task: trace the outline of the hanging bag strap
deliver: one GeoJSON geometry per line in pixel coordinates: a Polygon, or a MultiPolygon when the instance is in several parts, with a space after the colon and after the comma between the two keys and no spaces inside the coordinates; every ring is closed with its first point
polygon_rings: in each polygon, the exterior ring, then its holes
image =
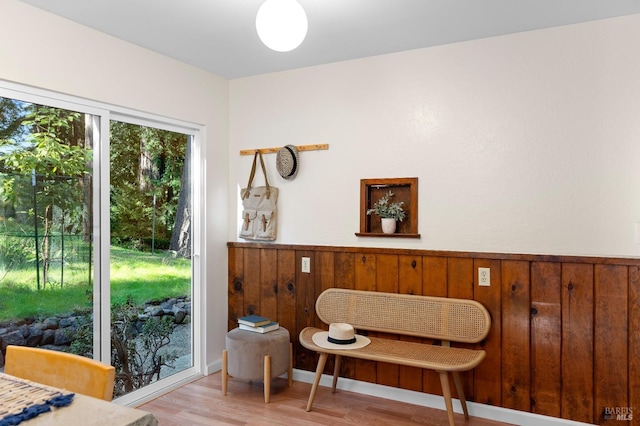
{"type": "Polygon", "coordinates": [[[262,170],[265,180],[266,192],[266,196],[269,200],[271,190],[269,185],[265,166],[261,152],[258,150],[255,151],[254,157],[250,175],[246,190],[245,191],[242,198],[244,199],[249,197],[251,191],[253,180],[255,176],[257,159],[259,155],[262,170]]]}
{"type": "Polygon", "coordinates": [[[255,175],[256,164],[257,158],[259,151],[256,151],[254,157],[252,166],[248,183],[242,195],[242,199],[248,198],[250,194],[251,188],[252,183],[255,175]]]}

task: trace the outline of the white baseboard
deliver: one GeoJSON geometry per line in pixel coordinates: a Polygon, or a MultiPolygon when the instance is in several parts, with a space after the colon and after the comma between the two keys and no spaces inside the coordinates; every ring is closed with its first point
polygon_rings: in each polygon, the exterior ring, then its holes
{"type": "Polygon", "coordinates": [[[222,368],[222,361],[223,360],[219,359],[214,362],[210,364],[207,364],[205,368],[205,375],[209,375],[221,370],[222,368]]]}
{"type": "MultiPolygon", "coordinates": [[[[337,389],[403,402],[436,409],[445,410],[444,398],[441,396],[359,381],[341,377],[337,383],[337,389]]],[[[514,410],[471,402],[467,402],[468,411],[470,416],[488,419],[522,426],[557,425],[567,426],[572,425],[587,425],[587,423],[578,422],[514,410]]],[[[293,380],[310,383],[314,381],[315,373],[303,370],[294,369],[293,380]]],[[[331,388],[333,376],[323,375],[320,382],[320,386],[331,388]]],[[[454,412],[463,413],[459,400],[453,399],[454,412]]]]}

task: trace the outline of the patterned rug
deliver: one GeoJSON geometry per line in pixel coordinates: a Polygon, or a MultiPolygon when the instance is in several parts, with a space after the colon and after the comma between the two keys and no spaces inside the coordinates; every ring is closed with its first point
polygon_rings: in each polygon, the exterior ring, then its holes
{"type": "Polygon", "coordinates": [[[0,374],[0,426],[4,426],[17,425],[21,422],[32,418],[51,410],[51,407],[61,407],[68,406],[73,401],[74,393],[66,393],[57,389],[8,375],[4,374],[0,374]]]}

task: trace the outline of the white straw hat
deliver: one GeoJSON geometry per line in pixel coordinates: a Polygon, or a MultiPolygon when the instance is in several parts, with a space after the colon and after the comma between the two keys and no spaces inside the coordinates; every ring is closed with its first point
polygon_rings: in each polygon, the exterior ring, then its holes
{"type": "Polygon", "coordinates": [[[329,327],[329,331],[325,331],[316,333],[312,336],[312,340],[317,346],[328,349],[357,349],[367,346],[370,342],[369,338],[356,334],[353,326],[346,323],[332,323],[329,327]]]}

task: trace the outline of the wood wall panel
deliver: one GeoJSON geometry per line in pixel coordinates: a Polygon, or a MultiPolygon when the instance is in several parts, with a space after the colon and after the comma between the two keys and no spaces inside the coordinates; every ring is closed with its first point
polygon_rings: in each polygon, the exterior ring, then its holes
{"type": "Polygon", "coordinates": [[[423,285],[422,294],[428,296],[447,297],[448,265],[447,258],[441,257],[423,256],[423,285]]]}
{"type": "Polygon", "coordinates": [[[469,258],[448,258],[447,296],[452,298],[473,299],[474,281],[473,259],[469,258]]]}
{"type": "Polygon", "coordinates": [[[244,315],[259,314],[260,312],[260,295],[261,291],[260,284],[261,272],[262,266],[260,262],[261,258],[261,249],[244,249],[244,256],[243,269],[244,273],[243,294],[243,303],[244,315]]]}
{"type": "MultiPolygon", "coordinates": [[[[316,264],[311,266],[316,276],[316,294],[320,294],[324,290],[337,287],[336,286],[335,256],[333,252],[320,252],[315,255],[316,264]]],[[[316,327],[322,327],[320,320],[316,327]]]]}
{"type": "MultiPolygon", "coordinates": [[[[448,259],[445,257],[423,256],[422,264],[423,270],[422,294],[428,296],[447,297],[448,268],[448,259]]],[[[433,371],[423,370],[423,382],[422,387],[424,392],[436,395],[442,395],[439,374],[433,371]]]]}
{"type": "Polygon", "coordinates": [[[564,263],[562,273],[562,283],[563,287],[562,304],[562,404],[561,417],[584,422],[592,422],[594,410],[593,397],[593,369],[594,365],[593,360],[593,265],[586,264],[564,263]]]}
{"type": "MultiPolygon", "coordinates": [[[[399,275],[399,259],[398,255],[388,254],[381,254],[376,256],[376,291],[392,293],[398,293],[399,275]]],[[[400,368],[397,364],[393,364],[378,362],[376,365],[376,383],[388,386],[398,387],[399,384],[400,368]]],[[[391,339],[397,340],[398,336],[381,335],[381,333],[375,333],[371,332],[370,334],[391,339]]]]}
{"type": "Polygon", "coordinates": [[[295,332],[296,328],[296,287],[295,250],[278,250],[277,261],[277,294],[278,304],[277,319],[281,326],[290,331],[292,341],[294,344],[294,352],[297,348],[298,336],[295,332]]]}
{"type": "Polygon", "coordinates": [[[278,301],[277,297],[278,285],[278,251],[264,249],[260,251],[260,261],[261,265],[260,274],[260,307],[257,313],[262,316],[275,320],[278,318],[278,301]]]}
{"type": "MultiPolygon", "coordinates": [[[[448,272],[447,291],[448,297],[464,299],[473,299],[474,281],[473,258],[448,258],[448,272]]],[[[472,401],[474,398],[474,371],[467,371],[460,374],[463,384],[463,389],[466,397],[472,401]]],[[[452,384],[451,389],[452,396],[457,398],[457,391],[452,384]]]]}
{"type": "Polygon", "coordinates": [[[398,274],[399,287],[398,292],[405,294],[423,295],[423,258],[420,256],[400,255],[398,259],[399,265],[399,276],[398,274]]]}
{"type": "Polygon", "coordinates": [[[501,298],[501,261],[490,259],[474,259],[474,299],[484,305],[491,315],[491,330],[488,336],[478,346],[487,352],[485,360],[474,370],[474,400],[486,404],[501,406],[502,402],[502,383],[501,379],[502,365],[501,351],[502,331],[501,298]],[[478,286],[478,276],[477,272],[479,267],[489,267],[491,272],[491,285],[487,287],[478,286]]]}
{"type": "MultiPolygon", "coordinates": [[[[312,272],[316,261],[313,257],[314,252],[297,250],[295,253],[296,289],[296,328],[293,332],[297,335],[300,331],[306,327],[317,325],[317,316],[315,312],[315,299],[316,301],[314,273],[301,273],[301,267],[302,257],[310,257],[312,272]]],[[[300,365],[300,368],[312,371],[315,371],[317,356],[308,351],[296,351],[300,354],[296,360],[296,365],[300,365]]]]}
{"type": "Polygon", "coordinates": [[[236,327],[237,318],[243,316],[244,308],[243,296],[244,274],[244,248],[230,248],[228,252],[228,290],[227,294],[228,300],[228,318],[227,331],[236,327]]]}
{"type": "MultiPolygon", "coordinates": [[[[339,251],[333,252],[334,260],[334,279],[336,288],[355,289],[355,268],[356,262],[354,253],[339,251]]],[[[343,358],[341,365],[340,372],[341,376],[346,377],[351,379],[355,379],[355,368],[356,363],[354,359],[350,358],[343,358]]],[[[333,367],[333,359],[326,363],[333,367]]]]}
{"type": "MultiPolygon", "coordinates": [[[[354,289],[368,291],[376,291],[377,283],[376,284],[377,256],[373,254],[356,253],[355,260],[355,278],[354,289]]],[[[355,361],[355,379],[366,382],[377,383],[377,364],[372,361],[357,359],[355,361]]]]}
{"type": "MultiPolygon", "coordinates": [[[[315,254],[315,264],[311,265],[311,269],[315,276],[315,289],[314,293],[316,297],[322,292],[327,289],[335,287],[335,257],[333,252],[320,252],[315,254]]],[[[324,374],[333,374],[334,364],[334,360],[332,356],[325,365],[324,374]]],[[[314,317],[314,327],[321,328],[327,330],[328,326],[323,323],[315,314],[314,317]]]]}
{"type": "Polygon", "coordinates": [[[594,306],[595,341],[594,341],[595,409],[594,416],[598,424],[618,423],[616,418],[606,419],[604,407],[628,407],[628,348],[627,344],[628,326],[628,267],[611,265],[595,265],[594,276],[595,281],[594,306]]]}
{"type": "MultiPolygon", "coordinates": [[[[475,299],[488,308],[492,319],[491,331],[484,341],[474,346],[483,348],[488,355],[478,368],[462,375],[467,398],[472,401],[589,423],[608,423],[603,414],[605,407],[635,410],[633,424],[638,424],[640,407],[640,259],[452,252],[400,249],[303,246],[251,243],[228,243],[228,329],[235,328],[237,317],[251,313],[275,315],[292,336],[295,368],[315,371],[317,356],[298,345],[297,337],[302,328],[310,325],[324,327],[315,314],[315,300],[322,290],[333,287],[475,299]],[[491,269],[491,287],[478,287],[477,270],[480,266],[491,269]],[[301,273],[301,256],[311,258],[311,273],[301,273]]],[[[441,394],[439,380],[432,372],[346,358],[342,364],[340,376],[435,394],[441,394]]],[[[326,372],[331,374],[333,362],[330,358],[326,372]]],[[[413,339],[402,336],[387,335],[388,338],[413,339]]]]}
{"type": "Polygon", "coordinates": [[[355,268],[356,262],[354,253],[334,252],[334,280],[336,288],[355,289],[355,268]]]}
{"type": "Polygon", "coordinates": [[[628,406],[634,409],[634,425],[640,424],[640,267],[636,266],[629,266],[629,325],[628,329],[629,333],[629,399],[628,406]]]}
{"type": "Polygon", "coordinates": [[[530,264],[526,261],[513,261],[507,260],[502,262],[501,278],[502,282],[502,317],[511,319],[502,324],[501,349],[502,367],[502,406],[522,411],[530,411],[530,282],[530,264]]]}
{"type": "Polygon", "coordinates": [[[359,253],[356,253],[355,260],[355,276],[354,289],[368,291],[376,291],[376,264],[377,260],[376,255],[359,253]]]}
{"type": "MultiPolygon", "coordinates": [[[[422,256],[412,255],[401,255],[399,258],[399,281],[398,292],[402,294],[407,294],[422,295],[423,287],[422,279],[423,277],[423,270],[422,266],[423,262],[422,256]]],[[[399,387],[410,390],[423,391],[423,370],[415,367],[400,366],[399,371],[399,387]]],[[[399,340],[421,342],[425,339],[417,338],[410,336],[400,336],[399,340]]]]}
{"type": "Polygon", "coordinates": [[[561,417],[561,352],[562,312],[561,299],[562,295],[561,272],[562,264],[550,262],[532,262],[531,269],[531,313],[532,317],[531,328],[531,386],[531,412],[549,416],[561,417]]]}

